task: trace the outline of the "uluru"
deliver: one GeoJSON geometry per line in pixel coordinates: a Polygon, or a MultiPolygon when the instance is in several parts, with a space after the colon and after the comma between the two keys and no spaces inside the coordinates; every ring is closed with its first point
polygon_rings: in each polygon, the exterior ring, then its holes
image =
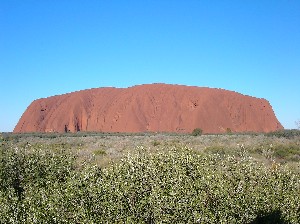
{"type": "Polygon", "coordinates": [[[14,129],[14,133],[35,132],[75,132],[82,131],[105,132],[165,132],[188,133],[192,132],[196,128],[201,128],[204,133],[223,133],[229,130],[233,132],[268,132],[283,129],[283,127],[277,119],[269,102],[262,98],[256,98],[227,90],[214,88],[178,85],[164,84],[147,84],[124,88],[119,88],[107,87],[90,89],[38,99],[32,102],[23,114],[19,121],[14,129]]]}

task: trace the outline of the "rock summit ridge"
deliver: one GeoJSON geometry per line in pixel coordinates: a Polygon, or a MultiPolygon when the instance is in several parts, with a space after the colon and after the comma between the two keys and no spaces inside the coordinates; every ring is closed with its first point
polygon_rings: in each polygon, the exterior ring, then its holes
{"type": "Polygon", "coordinates": [[[107,132],[166,132],[189,133],[196,128],[201,128],[204,133],[223,133],[229,130],[233,132],[268,132],[283,129],[283,127],[277,119],[269,102],[265,99],[248,96],[235,92],[222,89],[203,87],[190,86],[156,83],[154,84],[147,84],[124,88],[105,87],[83,90],[75,92],[38,99],[32,102],[23,114],[16,126],[14,130],[15,133],[32,132],[71,132],[84,131],[107,132]]]}

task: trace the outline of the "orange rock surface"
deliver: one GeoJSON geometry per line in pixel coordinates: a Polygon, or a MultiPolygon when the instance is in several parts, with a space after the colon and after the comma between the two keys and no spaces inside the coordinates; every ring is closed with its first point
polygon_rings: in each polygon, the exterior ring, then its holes
{"type": "Polygon", "coordinates": [[[123,88],[100,88],[84,90],[76,92],[39,99],[32,102],[20,119],[14,130],[15,133],[26,132],[68,132],[86,131],[109,132],[168,132],[189,133],[196,128],[201,128],[204,133],[223,133],[230,129],[232,132],[268,132],[283,129],[283,127],[277,119],[273,111],[271,106],[267,100],[244,95],[236,92],[220,89],[163,84],[149,84],[123,88]]]}

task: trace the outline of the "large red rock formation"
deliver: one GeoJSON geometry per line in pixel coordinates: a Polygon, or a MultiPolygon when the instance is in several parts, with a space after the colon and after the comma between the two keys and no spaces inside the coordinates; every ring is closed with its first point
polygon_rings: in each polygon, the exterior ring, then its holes
{"type": "Polygon", "coordinates": [[[84,131],[112,132],[192,132],[193,129],[200,128],[206,133],[222,133],[229,129],[234,132],[243,132],[247,131],[260,132],[266,132],[278,130],[283,128],[274,113],[271,106],[267,100],[243,95],[235,92],[219,89],[162,84],[150,84],[146,85],[141,85],[128,88],[104,88],[90,89],[36,100],[29,106],[20,119],[14,130],[15,133],[24,132],[69,132],[84,131]]]}

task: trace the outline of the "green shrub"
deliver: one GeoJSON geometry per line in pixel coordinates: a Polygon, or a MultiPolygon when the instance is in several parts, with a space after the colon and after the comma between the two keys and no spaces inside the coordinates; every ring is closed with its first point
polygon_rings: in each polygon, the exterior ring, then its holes
{"type": "MultiPolygon", "coordinates": [[[[225,155],[228,150],[224,149],[226,148],[222,146],[208,146],[210,147],[206,147],[204,151],[205,152],[209,152],[207,153],[214,154],[225,155]]],[[[227,153],[228,155],[228,152],[227,153]]]]}
{"type": "Polygon", "coordinates": [[[282,137],[284,138],[291,139],[295,137],[300,137],[300,130],[294,129],[284,129],[286,130],[281,130],[273,132],[270,132],[264,135],[269,136],[282,137]]]}
{"type": "Polygon", "coordinates": [[[70,174],[75,168],[75,156],[69,151],[58,147],[38,145],[32,146],[28,144],[22,147],[10,147],[4,144],[0,149],[0,190],[4,191],[7,189],[13,188],[17,194],[19,198],[22,198],[26,187],[30,185],[39,186],[46,186],[49,182],[54,181],[64,182],[70,174]]]}
{"type": "Polygon", "coordinates": [[[92,153],[95,153],[93,154],[97,156],[102,155],[106,155],[106,151],[103,149],[100,149],[96,150],[92,153]]]}
{"type": "Polygon", "coordinates": [[[154,147],[159,146],[161,143],[159,141],[155,140],[154,140],[152,144],[154,147]]]}
{"type": "Polygon", "coordinates": [[[198,136],[202,135],[202,129],[198,128],[195,128],[192,132],[193,137],[194,136],[198,136]]]}
{"type": "Polygon", "coordinates": [[[287,160],[300,161],[300,145],[292,144],[287,144],[285,145],[277,145],[273,147],[272,146],[272,150],[275,152],[273,153],[276,158],[287,160]]]}
{"type": "Polygon", "coordinates": [[[103,169],[89,163],[79,169],[75,167],[75,156],[65,149],[61,150],[56,147],[29,145],[19,149],[9,145],[2,145],[0,157],[0,223],[247,223],[263,221],[269,224],[273,219],[288,223],[299,223],[300,175],[292,172],[277,164],[267,167],[246,156],[242,157],[197,154],[188,148],[177,148],[161,149],[151,153],[145,153],[143,148],[138,149],[136,154],[129,155],[120,162],[103,169]],[[22,188],[20,196],[16,185],[22,188]]]}

